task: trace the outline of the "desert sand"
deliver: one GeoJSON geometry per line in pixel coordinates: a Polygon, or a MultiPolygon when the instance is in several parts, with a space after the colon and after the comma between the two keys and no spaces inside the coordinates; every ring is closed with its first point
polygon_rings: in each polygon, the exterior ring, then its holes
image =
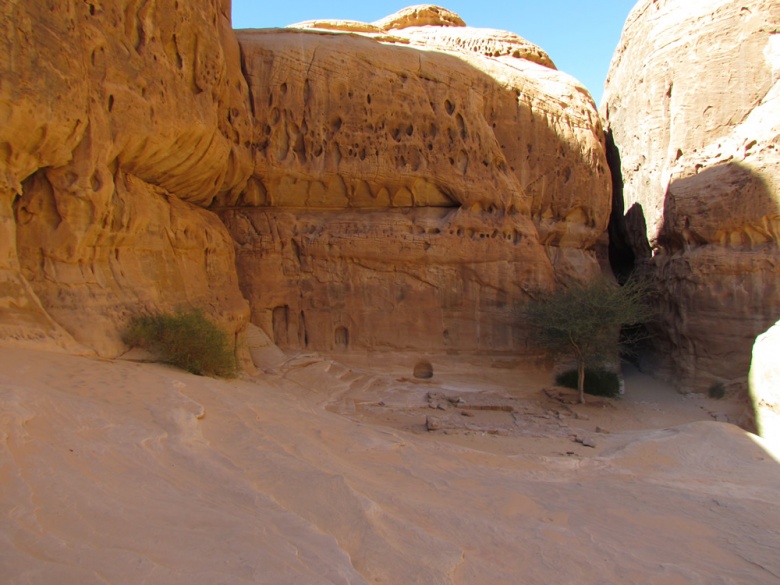
{"type": "Polygon", "coordinates": [[[390,584],[767,584],[780,582],[780,506],[780,465],[760,439],[722,420],[738,415],[741,405],[704,396],[685,397],[633,370],[626,373],[626,395],[619,400],[593,398],[585,405],[572,404],[564,391],[550,387],[548,370],[530,361],[429,355],[435,374],[429,381],[411,377],[417,356],[356,354],[338,356],[274,354],[252,378],[228,381],[194,376],[164,365],[105,360],[21,349],[0,349],[0,582],[10,585],[33,584],[390,584]]]}

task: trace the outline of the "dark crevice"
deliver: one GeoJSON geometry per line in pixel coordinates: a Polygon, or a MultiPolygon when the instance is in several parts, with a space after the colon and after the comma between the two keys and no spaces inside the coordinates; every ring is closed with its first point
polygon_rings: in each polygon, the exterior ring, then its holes
{"type": "Polygon", "coordinates": [[[254,98],[252,85],[249,81],[250,77],[247,66],[245,54],[239,42],[241,72],[246,83],[249,101],[249,104],[252,116],[251,120],[256,120],[255,102],[254,98]]]}
{"type": "MultiPolygon", "coordinates": [[[[620,152],[614,142],[611,130],[606,133],[606,155],[612,181],[612,207],[608,227],[609,243],[608,250],[610,266],[617,281],[622,285],[628,281],[645,255],[649,258],[650,249],[646,239],[646,225],[642,207],[637,202],[626,212],[624,199],[620,152]],[[639,258],[633,243],[641,240],[639,258]],[[637,232],[632,240],[631,231],[637,232]]],[[[645,323],[621,326],[620,337],[623,345],[620,358],[642,370],[643,357],[651,350],[652,344],[651,335],[645,323]]]]}
{"type": "Polygon", "coordinates": [[[636,262],[636,257],[629,240],[625,218],[625,204],[623,196],[623,180],[621,167],[620,152],[614,142],[612,132],[610,129],[606,134],[606,154],[612,180],[612,207],[608,226],[609,244],[608,250],[610,266],[619,283],[624,283],[633,272],[636,262]]]}

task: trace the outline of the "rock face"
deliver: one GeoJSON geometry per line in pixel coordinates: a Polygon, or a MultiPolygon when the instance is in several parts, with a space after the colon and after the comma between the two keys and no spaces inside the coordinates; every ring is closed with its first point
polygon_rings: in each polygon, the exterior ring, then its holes
{"type": "Polygon", "coordinates": [[[164,1],[154,2],[57,2],[41,6],[12,1],[0,8],[5,35],[0,70],[0,337],[24,342],[55,341],[61,346],[114,355],[124,350],[119,332],[132,314],[187,305],[201,306],[231,332],[243,335],[249,317],[282,347],[334,350],[384,347],[435,350],[524,351],[524,335],[516,330],[516,307],[532,290],[545,290],[560,282],[587,279],[599,270],[594,249],[608,222],[610,183],[601,124],[589,94],[578,82],[557,71],[544,51],[510,32],[470,28],[454,13],[429,5],[412,7],[374,23],[336,22],[305,23],[289,29],[239,32],[240,47],[230,25],[228,0],[164,1]]]}
{"type": "Polygon", "coordinates": [[[215,215],[202,209],[217,195],[241,190],[251,172],[251,116],[246,83],[241,73],[238,46],[229,23],[230,2],[202,0],[195,2],[164,1],[160,2],[4,2],[0,14],[4,34],[0,54],[0,304],[3,338],[32,341],[46,336],[72,348],[75,340],[108,356],[122,349],[118,331],[130,313],[193,303],[205,308],[233,333],[244,328],[248,311],[237,285],[231,239],[215,215]]]}
{"type": "Polygon", "coordinates": [[[746,380],[753,340],[780,317],[780,253],[778,249],[780,186],[777,170],[780,159],[780,6],[776,1],[762,0],[747,4],[728,0],[706,1],[646,0],[639,3],[629,17],[611,67],[602,108],[612,143],[617,179],[623,181],[622,202],[617,192],[618,208],[626,213],[612,235],[618,245],[614,258],[636,262],[641,271],[651,275],[659,285],[659,319],[655,327],[658,355],[666,375],[684,388],[704,391],[713,384],[746,380]]]}
{"type": "Polygon", "coordinates": [[[512,327],[514,309],[530,290],[550,288],[556,280],[586,279],[599,269],[592,251],[608,220],[610,185],[600,124],[590,96],[575,80],[555,70],[543,51],[511,33],[466,28],[458,16],[441,9],[423,5],[372,24],[334,21],[301,24],[293,29],[238,31],[255,117],[253,176],[243,193],[225,193],[217,198],[220,214],[237,243],[237,258],[242,290],[252,305],[252,319],[284,346],[329,350],[378,347],[501,351],[523,349],[525,340],[512,327]]]}
{"type": "Polygon", "coordinates": [[[754,407],[756,428],[759,434],[775,446],[780,447],[780,364],[777,359],[780,354],[780,322],[772,326],[768,331],[757,337],[753,350],[750,371],[750,396],[754,407]]]}

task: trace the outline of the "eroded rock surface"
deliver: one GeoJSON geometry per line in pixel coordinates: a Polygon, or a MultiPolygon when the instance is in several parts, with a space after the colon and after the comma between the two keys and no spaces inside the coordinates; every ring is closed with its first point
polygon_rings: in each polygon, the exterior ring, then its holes
{"type": "Polygon", "coordinates": [[[591,98],[579,83],[557,70],[542,50],[513,33],[468,27],[455,13],[430,5],[415,6],[373,23],[317,21],[289,29],[239,32],[241,49],[230,26],[228,2],[177,3],[172,0],[154,3],[90,2],[41,6],[7,3],[2,9],[5,32],[0,109],[2,285],[4,339],[55,340],[69,348],[87,347],[109,356],[123,350],[119,332],[132,313],[170,309],[182,304],[202,306],[232,333],[243,331],[251,304],[251,319],[282,346],[333,350],[357,347],[383,347],[522,352],[526,340],[513,327],[516,306],[532,291],[592,276],[598,269],[594,249],[608,222],[610,184],[600,123],[591,98]],[[210,210],[218,210],[230,233],[210,210]]]}
{"type": "MultiPolygon", "coordinates": [[[[649,405],[631,417],[623,401],[613,421],[640,421],[640,430],[593,435],[595,450],[561,435],[580,421],[545,414],[544,406],[566,413],[560,404],[536,405],[540,392],[526,389],[532,370],[504,370],[502,394],[512,412],[463,408],[500,405],[484,389],[497,381],[489,366],[437,364],[434,380],[397,380],[410,374],[408,366],[383,374],[312,358],[288,365],[278,376],[265,375],[256,383],[214,381],[161,366],[97,360],[13,349],[0,352],[0,414],[4,438],[0,443],[0,538],[4,544],[0,565],[4,585],[129,583],[211,585],[217,582],[325,585],[406,584],[477,585],[505,583],[574,583],[589,585],[634,582],[776,584],[780,572],[777,493],[780,488],[780,467],[747,433],[731,425],[709,421],[670,426],[668,417],[655,430],[647,421],[660,414],[649,405]],[[422,429],[426,415],[440,416],[445,428],[430,433],[422,429]],[[429,408],[425,395],[447,395],[445,411],[429,408]],[[469,429],[452,429],[450,415],[468,421],[469,429]],[[416,430],[403,428],[409,412],[416,414],[416,430]],[[508,436],[488,433],[497,428],[513,429],[508,436]]],[[[592,416],[611,409],[594,408],[592,416]]]]}
{"type": "Polygon", "coordinates": [[[780,5],[770,0],[761,0],[748,4],[727,0],[710,1],[648,0],[640,2],[629,16],[609,74],[602,110],[613,142],[623,184],[624,213],[622,237],[629,257],[635,257],[641,270],[652,275],[659,285],[659,318],[655,332],[661,368],[684,389],[704,390],[716,383],[745,382],[754,338],[780,317],[780,254],[778,250],[780,187],[777,171],[780,155],[780,5]]]}
{"type": "Polygon", "coordinates": [[[121,350],[118,331],[130,313],[191,303],[203,306],[233,332],[244,325],[248,309],[238,289],[231,240],[216,216],[197,207],[209,205],[217,194],[241,190],[251,172],[250,146],[252,119],[236,41],[230,25],[229,2],[5,2],[0,10],[3,35],[0,65],[0,268],[3,338],[34,340],[53,337],[72,348],[74,339],[106,355],[121,350]]]}
{"type": "Polygon", "coordinates": [[[531,289],[546,289],[558,280],[586,279],[598,270],[593,249],[608,220],[610,188],[600,124],[589,94],[575,80],[555,70],[545,53],[514,34],[465,27],[461,20],[441,9],[422,6],[373,24],[333,21],[304,23],[289,29],[238,31],[255,117],[255,170],[245,192],[217,197],[221,215],[236,240],[243,291],[252,304],[253,321],[269,331],[280,345],[331,350],[340,347],[380,347],[518,351],[525,342],[511,327],[515,309],[531,289]]]}

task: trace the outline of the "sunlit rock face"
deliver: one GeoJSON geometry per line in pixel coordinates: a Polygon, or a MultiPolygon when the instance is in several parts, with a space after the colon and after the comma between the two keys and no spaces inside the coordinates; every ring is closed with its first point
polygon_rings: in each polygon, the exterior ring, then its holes
{"type": "Polygon", "coordinates": [[[610,183],[600,122],[589,94],[577,81],[557,71],[544,51],[510,32],[468,28],[456,14],[434,6],[414,6],[375,23],[319,22],[282,30],[239,32],[240,46],[229,24],[229,2],[57,3],[41,6],[12,2],[2,6],[3,44],[0,96],[0,334],[5,341],[53,345],[114,355],[124,350],[120,332],[131,315],[185,305],[201,306],[233,334],[241,334],[249,316],[282,346],[333,349],[382,347],[521,352],[526,344],[515,309],[534,292],[570,281],[587,279],[598,271],[594,249],[606,227],[610,204],[610,183]]]}
{"type": "Polygon", "coordinates": [[[92,348],[107,356],[122,350],[119,331],[131,313],[190,304],[202,306],[233,333],[243,329],[249,312],[237,286],[232,241],[215,215],[204,210],[218,194],[242,190],[251,172],[251,119],[247,85],[241,73],[239,49],[230,25],[229,2],[197,1],[115,2],[5,2],[0,9],[0,26],[4,27],[0,55],[0,242],[0,337],[18,342],[55,341],[59,346],[92,348]]]}
{"type": "Polygon", "coordinates": [[[630,14],[610,69],[602,110],[614,147],[615,175],[622,184],[622,223],[615,228],[617,256],[635,258],[639,269],[657,282],[659,317],[653,332],[657,353],[655,366],[685,389],[705,390],[717,383],[745,384],[754,339],[780,317],[780,255],[778,251],[780,184],[780,35],[780,4],[767,0],[747,4],[733,1],[646,0],[639,3],[630,14]]]}
{"type": "Polygon", "coordinates": [[[755,419],[755,428],[758,433],[776,447],[780,447],[780,363],[777,358],[780,353],[780,323],[776,323],[764,333],[758,336],[753,347],[749,379],[750,385],[750,393],[755,419]]]}
{"type": "Polygon", "coordinates": [[[434,6],[412,8],[372,24],[337,21],[307,22],[288,29],[237,31],[254,111],[254,173],[244,192],[217,196],[221,216],[237,243],[237,260],[242,289],[252,305],[252,318],[282,346],[324,349],[389,347],[492,351],[524,349],[524,335],[514,327],[517,307],[532,290],[547,289],[557,281],[584,280],[599,270],[593,250],[607,223],[610,207],[610,184],[600,123],[589,93],[574,79],[556,70],[542,50],[510,32],[467,28],[458,16],[434,6]]]}

